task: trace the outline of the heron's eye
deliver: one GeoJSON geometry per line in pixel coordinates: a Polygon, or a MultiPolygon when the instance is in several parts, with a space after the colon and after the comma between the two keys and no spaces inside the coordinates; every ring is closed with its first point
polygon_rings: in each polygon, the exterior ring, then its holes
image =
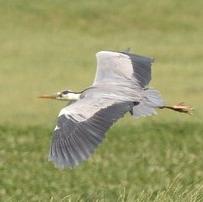
{"type": "Polygon", "coordinates": [[[62,94],[66,94],[65,95],[69,93],[69,92],[70,91],[66,90],[62,92],[62,94]]]}

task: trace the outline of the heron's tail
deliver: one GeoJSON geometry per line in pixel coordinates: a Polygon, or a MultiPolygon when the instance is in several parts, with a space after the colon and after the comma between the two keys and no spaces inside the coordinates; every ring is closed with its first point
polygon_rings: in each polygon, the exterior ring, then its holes
{"type": "Polygon", "coordinates": [[[131,114],[137,118],[147,116],[149,116],[157,113],[155,109],[158,108],[163,107],[164,105],[164,101],[162,99],[159,91],[154,89],[148,88],[150,89],[145,89],[145,94],[142,101],[137,105],[134,106],[132,110],[131,114]]]}

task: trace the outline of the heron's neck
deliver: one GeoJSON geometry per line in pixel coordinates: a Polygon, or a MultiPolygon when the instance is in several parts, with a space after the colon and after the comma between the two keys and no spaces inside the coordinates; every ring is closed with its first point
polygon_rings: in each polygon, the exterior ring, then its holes
{"type": "Polygon", "coordinates": [[[78,100],[79,99],[81,94],[79,93],[71,93],[73,92],[67,94],[67,100],[78,100]]]}

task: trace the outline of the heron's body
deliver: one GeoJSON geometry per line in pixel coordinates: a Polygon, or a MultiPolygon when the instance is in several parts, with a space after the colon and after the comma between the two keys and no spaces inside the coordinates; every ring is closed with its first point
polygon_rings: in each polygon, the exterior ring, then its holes
{"type": "MultiPolygon", "coordinates": [[[[104,137],[106,132],[112,125],[116,121],[123,116],[125,113],[130,112],[133,116],[138,117],[151,115],[156,113],[156,108],[166,108],[160,96],[159,91],[152,89],[148,87],[151,77],[151,65],[153,61],[151,58],[131,54],[123,52],[100,51],[96,54],[97,60],[97,70],[94,82],[90,87],[81,92],[77,93],[70,91],[66,91],[60,92],[56,95],[56,99],[74,101],[69,105],[62,109],[58,116],[57,126],[55,128],[52,142],[50,150],[49,159],[58,167],[73,167],[77,165],[82,161],[87,159],[90,155],[101,142],[104,137]]],[[[179,107],[172,107],[173,110],[185,112],[179,107]]],[[[42,96],[46,98],[51,96],[42,96]]]]}

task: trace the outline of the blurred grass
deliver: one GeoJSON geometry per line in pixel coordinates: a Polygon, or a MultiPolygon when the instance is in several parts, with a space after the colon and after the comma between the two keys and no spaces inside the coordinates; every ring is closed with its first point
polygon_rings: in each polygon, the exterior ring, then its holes
{"type": "Polygon", "coordinates": [[[89,198],[93,201],[105,199],[105,201],[116,201],[119,197],[120,191],[125,199],[119,201],[128,201],[126,198],[128,194],[133,195],[128,199],[138,199],[144,197],[146,200],[165,201],[160,198],[171,199],[171,201],[180,201],[178,197],[185,199],[184,197],[192,197],[192,193],[197,194],[203,201],[202,183],[203,175],[201,158],[203,154],[203,143],[201,135],[203,131],[202,125],[196,123],[190,124],[186,123],[182,124],[178,124],[174,122],[160,123],[154,122],[150,122],[145,125],[134,126],[129,124],[127,127],[121,124],[110,130],[110,134],[106,138],[91,159],[75,169],[60,171],[54,168],[47,160],[47,152],[49,145],[49,139],[50,129],[43,126],[26,127],[24,128],[0,126],[0,142],[4,142],[1,149],[0,171],[1,186],[0,192],[4,200],[13,201],[59,201],[66,197],[68,199],[81,197],[82,199],[89,198]]]}
{"type": "Polygon", "coordinates": [[[202,13],[201,9],[202,1],[196,1],[192,4],[190,0],[182,2],[176,1],[149,1],[144,3],[140,1],[114,1],[110,3],[106,1],[75,1],[71,2],[61,1],[51,1],[46,0],[40,1],[17,1],[0,1],[1,25],[0,40],[1,45],[0,54],[0,82],[2,118],[1,122],[8,122],[15,123],[17,118],[17,124],[36,124],[40,123],[53,125],[53,118],[63,104],[59,103],[39,101],[36,97],[43,93],[51,93],[65,88],[76,89],[82,89],[90,85],[94,77],[96,64],[95,53],[100,50],[123,50],[129,47],[138,53],[155,57],[156,62],[153,66],[153,79],[151,85],[161,90],[164,97],[170,102],[185,101],[194,105],[198,112],[198,117],[202,115],[203,108],[201,102],[203,86],[202,81],[202,62],[203,42],[202,13]]]}
{"type": "Polygon", "coordinates": [[[31,1],[21,0],[0,0],[0,23],[1,27],[0,36],[0,90],[1,94],[0,105],[1,109],[0,118],[0,180],[0,200],[5,201],[74,201],[82,198],[91,201],[101,200],[118,201],[163,201],[201,201],[202,185],[203,176],[202,171],[202,148],[203,90],[202,78],[203,74],[203,25],[202,0],[192,1],[188,0],[182,1],[175,0],[157,1],[151,0],[144,2],[140,0],[132,1],[91,1],[40,0],[31,1]],[[90,85],[94,77],[96,64],[95,53],[100,50],[123,50],[131,46],[133,52],[155,57],[156,61],[153,65],[153,79],[150,85],[160,90],[166,101],[173,104],[182,101],[193,105],[195,109],[193,117],[185,116],[166,111],[161,113],[157,116],[139,120],[135,120],[128,116],[123,119],[108,132],[108,137],[92,159],[74,170],[58,171],[47,161],[46,155],[48,150],[52,128],[54,127],[57,113],[66,104],[59,102],[48,102],[40,101],[36,97],[44,93],[52,93],[66,88],[76,90],[82,89],[90,85]]]}

